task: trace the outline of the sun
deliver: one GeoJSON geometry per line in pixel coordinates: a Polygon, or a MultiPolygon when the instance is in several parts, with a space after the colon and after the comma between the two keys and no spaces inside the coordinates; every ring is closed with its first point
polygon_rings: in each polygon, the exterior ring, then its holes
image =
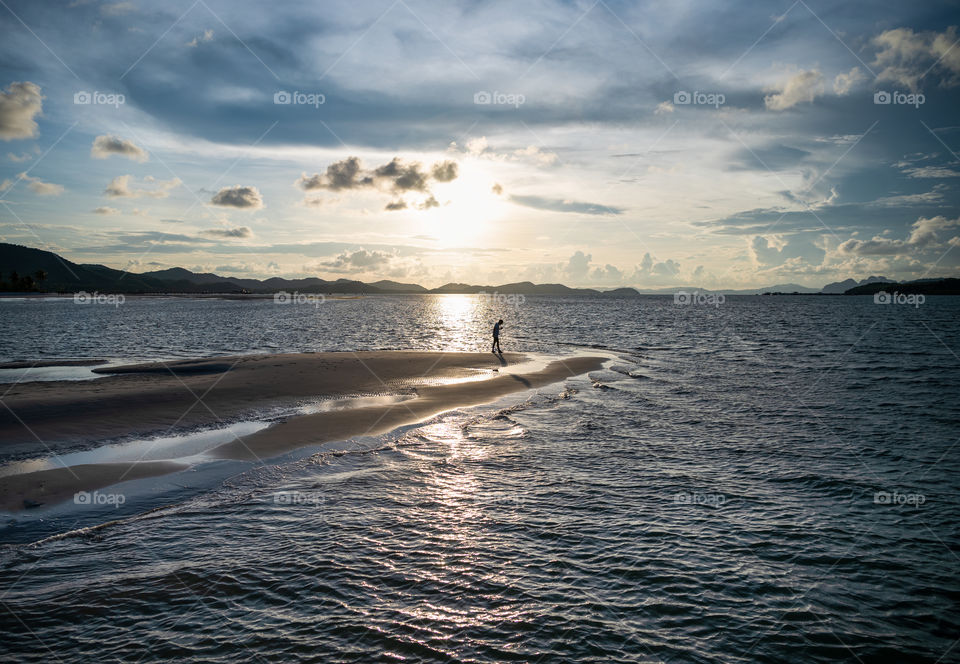
{"type": "Polygon", "coordinates": [[[502,196],[493,192],[494,183],[485,177],[479,176],[459,178],[453,182],[436,185],[433,195],[439,206],[419,211],[418,215],[422,220],[424,233],[435,238],[444,246],[469,246],[484,239],[490,232],[494,224],[505,215],[507,206],[502,196]]]}

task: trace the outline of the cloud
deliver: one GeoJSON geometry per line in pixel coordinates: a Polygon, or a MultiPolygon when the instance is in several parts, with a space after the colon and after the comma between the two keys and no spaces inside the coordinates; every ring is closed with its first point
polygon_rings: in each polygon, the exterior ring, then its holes
{"type": "Polygon", "coordinates": [[[840,96],[846,96],[855,87],[861,82],[866,79],[866,75],[859,67],[855,66],[849,72],[839,74],[835,77],[833,85],[834,92],[840,96]]]}
{"type": "Polygon", "coordinates": [[[91,148],[91,157],[99,159],[105,159],[114,154],[125,157],[138,162],[146,162],[149,157],[146,151],[132,142],[113,135],[100,135],[95,138],[91,148]]]}
{"type": "Polygon", "coordinates": [[[27,183],[28,188],[36,194],[42,196],[57,196],[66,191],[62,185],[45,182],[36,177],[28,176],[26,172],[17,175],[17,181],[4,180],[0,187],[0,191],[6,191],[11,188],[18,181],[23,181],[27,183]]]}
{"type": "Polygon", "coordinates": [[[514,150],[513,155],[518,158],[525,159],[529,159],[540,165],[546,166],[555,163],[558,159],[557,153],[542,151],[539,147],[530,145],[527,148],[514,150]]]}
{"type": "Polygon", "coordinates": [[[418,162],[404,164],[400,159],[395,157],[389,163],[375,169],[373,173],[376,178],[387,180],[392,183],[392,189],[397,192],[408,191],[417,191],[422,192],[426,191],[428,175],[420,170],[422,165],[418,162]]]}
{"type": "Polygon", "coordinates": [[[186,46],[196,48],[200,43],[212,41],[214,32],[212,29],[206,29],[202,34],[195,37],[191,41],[186,43],[186,46]]]}
{"type": "Polygon", "coordinates": [[[669,101],[665,101],[658,104],[654,111],[654,115],[663,115],[673,113],[675,110],[674,104],[669,101]]]}
{"type": "Polygon", "coordinates": [[[168,181],[157,180],[151,176],[143,178],[143,184],[148,186],[144,188],[131,187],[131,175],[122,175],[114,178],[106,187],[104,195],[111,198],[125,197],[134,198],[165,198],[169,196],[170,191],[181,184],[180,178],[174,178],[168,181]]]}
{"type": "Polygon", "coordinates": [[[454,161],[446,161],[442,162],[439,162],[433,165],[431,172],[434,179],[439,182],[450,182],[458,177],[458,164],[454,161]]]}
{"type": "Polygon", "coordinates": [[[774,94],[763,97],[767,109],[778,111],[786,110],[803,102],[813,102],[816,96],[824,94],[823,74],[818,70],[811,70],[807,71],[801,71],[773,87],[774,94]]]}
{"type": "Polygon", "coordinates": [[[484,135],[468,140],[462,151],[456,142],[451,142],[448,148],[450,152],[462,153],[475,157],[500,161],[529,161],[541,166],[548,166],[557,162],[559,157],[556,153],[544,150],[537,146],[533,145],[502,153],[491,150],[488,140],[484,135]]]}
{"type": "MultiPolygon", "coordinates": [[[[455,180],[459,174],[459,167],[456,161],[447,160],[433,164],[429,170],[425,170],[420,162],[407,162],[397,157],[384,164],[369,170],[365,169],[358,157],[351,156],[328,166],[325,173],[303,174],[294,184],[305,191],[327,190],[334,191],[373,189],[401,195],[407,192],[415,192],[426,194],[427,198],[416,207],[423,211],[440,205],[430,190],[430,181],[445,183],[455,180]]],[[[398,198],[385,204],[385,211],[395,211],[409,208],[408,202],[398,198]]]]}
{"type": "MultiPolygon", "coordinates": [[[[868,204],[872,206],[883,207],[898,207],[918,205],[935,205],[943,202],[945,194],[950,191],[950,187],[943,183],[934,185],[931,191],[908,194],[898,194],[880,197],[868,204]]],[[[960,177],[960,172],[956,174],[960,177]]]]}
{"type": "Polygon", "coordinates": [[[320,263],[321,267],[332,271],[345,272],[367,272],[386,267],[395,258],[395,254],[379,251],[371,251],[361,248],[354,251],[344,251],[337,255],[334,259],[320,263]]]}
{"type": "Polygon", "coordinates": [[[41,93],[41,88],[32,82],[11,82],[5,91],[0,90],[0,139],[6,141],[34,137],[37,132],[38,126],[35,120],[36,116],[42,114],[42,101],[45,97],[41,93]]]}
{"type": "Polygon", "coordinates": [[[559,199],[530,195],[510,195],[509,200],[516,204],[531,208],[559,212],[564,212],[594,215],[618,215],[626,211],[622,208],[593,203],[581,202],[559,199]]]}
{"type": "Polygon", "coordinates": [[[568,259],[567,263],[563,268],[563,272],[571,279],[577,281],[584,281],[589,273],[590,263],[592,259],[592,254],[584,254],[582,251],[578,250],[568,259]]]}
{"type": "Polygon", "coordinates": [[[23,162],[27,161],[34,156],[29,153],[23,153],[19,155],[9,152],[6,157],[11,161],[17,163],[23,162]]]}
{"type": "MultiPolygon", "coordinates": [[[[879,235],[865,241],[852,238],[839,245],[838,249],[841,254],[870,255],[902,255],[937,245],[940,241],[937,234],[960,225],[960,218],[951,220],[941,216],[936,216],[931,218],[920,218],[911,225],[910,235],[904,240],[890,238],[879,235]]],[[[947,242],[953,245],[953,237],[947,242]]]]}
{"type": "Polygon", "coordinates": [[[618,284],[622,282],[623,276],[623,272],[618,268],[610,264],[606,264],[603,268],[599,266],[592,269],[589,276],[591,281],[614,284],[618,284]]]}
{"type": "Polygon", "coordinates": [[[102,206],[94,209],[93,213],[101,215],[115,215],[120,213],[119,209],[107,206],[102,206]]]}
{"type": "Polygon", "coordinates": [[[216,206],[250,210],[260,209],[264,207],[262,197],[258,189],[253,186],[248,186],[234,185],[236,186],[223,188],[211,198],[211,204],[216,206]]]}
{"type": "Polygon", "coordinates": [[[304,172],[296,184],[306,191],[321,189],[336,191],[372,186],[373,182],[371,178],[358,178],[361,171],[361,163],[358,157],[351,156],[343,160],[329,165],[324,175],[315,174],[309,177],[304,172]]]}
{"type": "Polygon", "coordinates": [[[240,226],[242,227],[219,229],[211,229],[200,232],[201,234],[215,237],[231,239],[236,238],[249,238],[253,237],[253,233],[251,229],[245,226],[240,226]]]}
{"type": "Polygon", "coordinates": [[[125,1],[120,1],[122,2],[109,3],[101,5],[100,10],[103,15],[108,16],[117,16],[129,13],[135,10],[135,6],[133,2],[125,1]]]}
{"type": "Polygon", "coordinates": [[[905,168],[903,171],[909,178],[939,178],[960,177],[960,172],[944,166],[924,166],[920,167],[905,168]]]}
{"type": "Polygon", "coordinates": [[[635,281],[644,281],[651,277],[667,277],[671,278],[677,276],[680,268],[680,264],[672,259],[660,262],[656,261],[647,251],[642,258],[640,264],[636,266],[632,279],[635,281]]]}
{"type": "Polygon", "coordinates": [[[821,265],[826,255],[826,250],[803,237],[794,237],[787,239],[776,236],[764,236],[756,235],[750,241],[748,247],[749,253],[756,266],[761,267],[780,266],[788,263],[821,265]]]}
{"type": "MultiPolygon", "coordinates": [[[[485,136],[481,136],[469,140],[466,144],[466,151],[471,154],[478,155],[487,150],[489,145],[485,136]]],[[[452,147],[457,146],[453,142],[452,147]]]]}
{"type": "Polygon", "coordinates": [[[304,207],[312,208],[316,208],[335,203],[339,201],[339,198],[328,198],[317,196],[309,197],[311,196],[305,196],[302,202],[304,207]]]}
{"type": "Polygon", "coordinates": [[[952,26],[941,33],[930,31],[915,33],[911,28],[898,28],[885,31],[872,40],[879,49],[873,64],[882,70],[877,76],[878,81],[887,80],[901,84],[915,91],[919,88],[921,79],[931,71],[936,71],[940,76],[943,87],[953,87],[960,83],[960,50],[954,48],[957,38],[957,28],[952,26]]]}

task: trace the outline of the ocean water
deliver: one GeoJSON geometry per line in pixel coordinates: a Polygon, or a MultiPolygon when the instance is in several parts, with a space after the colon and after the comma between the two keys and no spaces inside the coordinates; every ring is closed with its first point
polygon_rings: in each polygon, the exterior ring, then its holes
{"type": "MultiPolygon", "coordinates": [[[[8,661],[625,662],[960,662],[960,406],[960,298],[930,297],[920,306],[874,304],[872,297],[729,297],[721,305],[677,305],[668,297],[603,300],[528,297],[522,302],[467,296],[400,296],[326,301],[318,306],[220,300],[130,298],[120,306],[76,305],[70,300],[0,301],[0,361],[84,357],[115,361],[258,352],[384,349],[486,350],[493,320],[505,318],[503,349],[548,353],[601,352],[611,357],[602,370],[387,434],[254,465],[226,462],[133,487],[122,507],[70,505],[8,516],[0,541],[0,655],[8,661]]],[[[6,381],[37,376],[3,370],[6,381]]]]}

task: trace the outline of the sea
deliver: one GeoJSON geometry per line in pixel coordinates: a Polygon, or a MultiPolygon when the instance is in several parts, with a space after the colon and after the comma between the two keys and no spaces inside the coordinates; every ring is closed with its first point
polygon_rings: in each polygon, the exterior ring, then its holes
{"type": "MultiPolygon", "coordinates": [[[[663,662],[667,663],[960,662],[960,297],[767,296],[590,298],[515,296],[493,294],[256,299],[162,297],[0,299],[0,361],[98,358],[112,363],[238,354],[399,349],[488,352],[493,322],[503,317],[502,349],[541,355],[600,354],[607,358],[603,369],[377,436],[333,443],[264,462],[216,461],[168,476],[108,487],[86,500],[1,515],[0,538],[0,660],[14,662],[663,662]]],[[[96,380],[88,366],[0,370],[0,393],[25,380],[96,380]]],[[[177,431],[180,441],[211,440],[225,431],[177,431]]],[[[265,426],[255,413],[246,421],[224,421],[223,429],[265,426]]],[[[0,483],[24,458],[0,457],[0,483]]],[[[108,441],[118,449],[151,442],[108,441]]]]}

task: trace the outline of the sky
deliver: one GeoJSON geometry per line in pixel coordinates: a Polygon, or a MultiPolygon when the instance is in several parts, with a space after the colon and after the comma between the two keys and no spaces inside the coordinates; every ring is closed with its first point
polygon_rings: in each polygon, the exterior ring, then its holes
{"type": "Polygon", "coordinates": [[[268,3],[245,0],[1,1],[0,22],[0,241],[49,249],[75,261],[143,272],[178,266],[230,276],[388,279],[433,287],[450,282],[494,285],[518,281],[588,286],[748,288],[790,283],[811,286],[878,275],[898,280],[958,276],[960,264],[960,13],[956,2],[711,1],[379,0],[268,3]]]}

